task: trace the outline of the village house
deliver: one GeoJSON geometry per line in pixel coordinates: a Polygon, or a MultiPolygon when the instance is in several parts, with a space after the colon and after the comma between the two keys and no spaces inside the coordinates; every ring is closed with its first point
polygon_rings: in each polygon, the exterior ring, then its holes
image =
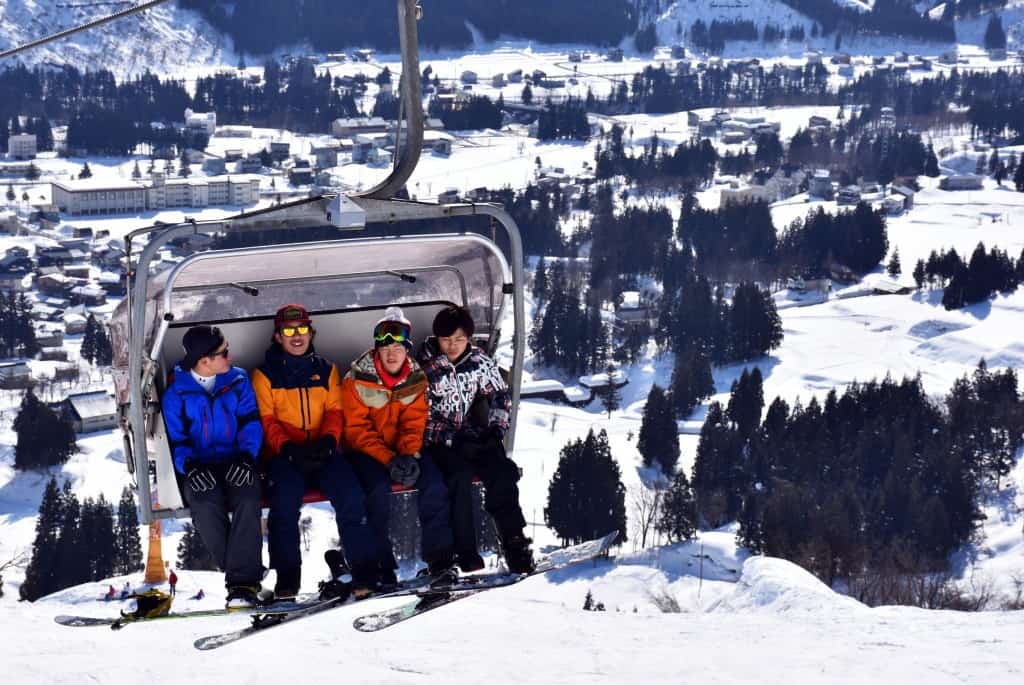
{"type": "Polygon", "coordinates": [[[0,388],[5,389],[21,389],[30,387],[33,383],[31,371],[27,361],[6,361],[0,363],[0,388]]]}
{"type": "Polygon", "coordinates": [[[37,136],[33,133],[24,133],[22,134],[13,134],[8,137],[8,154],[9,158],[19,160],[29,160],[35,158],[37,153],[37,136]]]}
{"type": "Polygon", "coordinates": [[[75,432],[79,434],[111,429],[117,427],[117,407],[113,396],[105,391],[88,392],[69,395],[64,402],[62,407],[65,418],[70,421],[75,432]]]}

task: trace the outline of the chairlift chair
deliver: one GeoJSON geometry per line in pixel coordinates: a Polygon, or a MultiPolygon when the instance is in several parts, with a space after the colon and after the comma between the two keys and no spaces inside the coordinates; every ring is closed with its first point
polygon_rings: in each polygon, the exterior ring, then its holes
{"type": "Polygon", "coordinates": [[[129,262],[128,295],[114,313],[111,328],[115,350],[114,377],[128,470],[135,478],[142,522],[187,516],[174,468],[159,404],[168,373],[183,355],[181,340],[187,328],[197,324],[219,325],[228,339],[235,364],[250,370],[259,365],[272,336],[274,311],[287,302],[301,302],[313,315],[318,352],[338,365],[340,372],[371,345],[370,332],[388,305],[399,304],[411,322],[417,343],[429,333],[435,312],[452,303],[467,307],[476,321],[476,342],[494,354],[511,303],[511,363],[507,374],[513,402],[506,447],[512,450],[525,342],[522,247],[517,225],[501,206],[487,203],[436,204],[394,199],[415,169],[424,135],[415,23],[421,11],[415,0],[397,0],[403,67],[401,84],[400,131],[408,143],[395,146],[396,158],[388,178],[369,190],[354,195],[324,195],[218,220],[156,225],[130,233],[125,239],[129,262]],[[150,273],[161,249],[171,241],[202,233],[223,239],[262,236],[265,230],[288,238],[254,246],[216,247],[150,273]],[[456,224],[465,217],[487,217],[490,235],[464,230],[423,234],[424,222],[435,227],[456,224]],[[331,238],[291,243],[302,233],[326,228],[331,238]],[[386,227],[386,236],[368,237],[365,233],[386,227]]]}

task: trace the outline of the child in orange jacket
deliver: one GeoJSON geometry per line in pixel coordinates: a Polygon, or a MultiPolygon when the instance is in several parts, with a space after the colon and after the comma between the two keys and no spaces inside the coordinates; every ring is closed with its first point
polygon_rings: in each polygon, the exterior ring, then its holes
{"type": "Polygon", "coordinates": [[[419,515],[422,531],[422,555],[431,575],[454,574],[454,557],[448,493],[441,474],[431,458],[420,453],[429,409],[426,397],[427,379],[417,363],[408,353],[412,350],[411,325],[399,307],[391,306],[373,329],[374,346],[356,360],[342,382],[341,394],[344,419],[343,444],[366,493],[366,506],[370,524],[375,532],[381,560],[378,579],[385,586],[395,583],[395,562],[389,534],[391,482],[418,488],[419,515]]]}

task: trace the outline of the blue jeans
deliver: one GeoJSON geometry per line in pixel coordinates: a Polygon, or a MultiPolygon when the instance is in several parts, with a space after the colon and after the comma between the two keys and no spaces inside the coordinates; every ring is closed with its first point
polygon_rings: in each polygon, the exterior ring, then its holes
{"type": "MultiPolygon", "coordinates": [[[[424,453],[419,460],[420,475],[416,483],[418,491],[418,511],[422,532],[421,546],[423,559],[428,562],[440,557],[451,554],[453,546],[449,497],[442,474],[431,457],[424,453]]],[[[391,480],[387,467],[368,455],[358,452],[348,452],[347,456],[366,492],[366,506],[370,523],[376,536],[378,555],[385,567],[396,568],[390,537],[391,480]]]]}
{"type": "Polygon", "coordinates": [[[339,453],[335,453],[308,481],[300,470],[286,458],[276,457],[269,460],[267,469],[269,510],[268,519],[270,566],[278,571],[298,569],[301,565],[299,519],[303,496],[308,485],[316,486],[331,503],[334,509],[339,536],[350,564],[376,564],[378,560],[374,533],[369,524],[366,508],[366,498],[361,485],[350,464],[339,453]]]}

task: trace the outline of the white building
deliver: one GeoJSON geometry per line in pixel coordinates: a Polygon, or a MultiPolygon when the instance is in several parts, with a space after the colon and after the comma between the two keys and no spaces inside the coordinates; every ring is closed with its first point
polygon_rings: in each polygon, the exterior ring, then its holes
{"type": "Polygon", "coordinates": [[[258,202],[260,180],[258,176],[242,175],[174,179],[168,180],[161,172],[154,172],[150,184],[129,181],[111,182],[98,179],[84,179],[51,183],[53,203],[63,214],[73,215],[140,213],[144,211],[180,207],[194,208],[224,205],[250,205],[258,202]]]}
{"type": "Polygon", "coordinates": [[[37,151],[37,135],[32,133],[10,135],[8,139],[8,154],[10,158],[22,160],[35,158],[37,151]]]}
{"type": "Polygon", "coordinates": [[[185,124],[186,128],[206,133],[209,136],[213,136],[216,130],[216,112],[198,113],[187,107],[184,114],[185,124]]]}

